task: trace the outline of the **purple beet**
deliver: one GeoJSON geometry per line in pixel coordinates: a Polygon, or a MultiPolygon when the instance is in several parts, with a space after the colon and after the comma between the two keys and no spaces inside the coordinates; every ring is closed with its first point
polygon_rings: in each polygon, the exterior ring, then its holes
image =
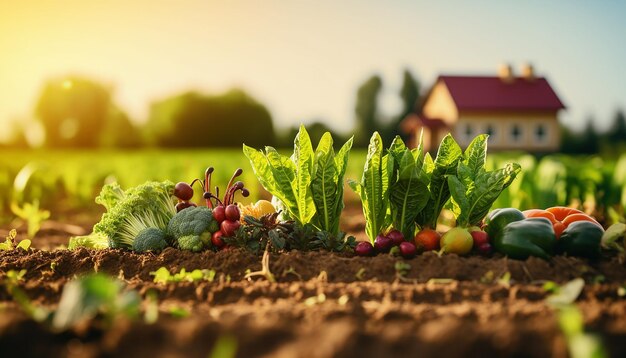
{"type": "Polygon", "coordinates": [[[404,235],[398,230],[394,229],[390,231],[389,231],[386,236],[392,240],[393,246],[397,246],[404,242],[404,235]]]}
{"type": "Polygon", "coordinates": [[[484,243],[480,245],[477,248],[478,253],[482,254],[483,255],[487,255],[491,253],[492,249],[491,245],[488,243],[484,243]]]}
{"type": "Polygon", "coordinates": [[[364,241],[360,241],[362,242],[358,242],[355,248],[355,253],[359,256],[370,256],[374,253],[374,249],[370,242],[364,241]]]}
{"type": "Polygon", "coordinates": [[[388,252],[391,248],[393,246],[393,242],[392,239],[382,234],[379,234],[376,238],[374,244],[374,248],[375,248],[377,252],[388,252]]]}
{"type": "Polygon", "coordinates": [[[399,246],[400,254],[405,258],[411,258],[415,256],[417,252],[417,248],[416,247],[413,243],[409,242],[402,242],[399,246]]]}

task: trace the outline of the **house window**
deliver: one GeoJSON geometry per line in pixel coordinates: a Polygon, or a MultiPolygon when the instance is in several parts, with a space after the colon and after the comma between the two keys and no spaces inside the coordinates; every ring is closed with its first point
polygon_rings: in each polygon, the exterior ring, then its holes
{"type": "Polygon", "coordinates": [[[523,134],[522,129],[519,125],[516,124],[512,126],[511,131],[511,137],[512,141],[516,143],[521,141],[522,137],[523,134]]]}
{"type": "Polygon", "coordinates": [[[547,129],[544,124],[538,124],[535,129],[535,137],[537,142],[542,143],[546,142],[548,138],[547,131],[547,129]]]}

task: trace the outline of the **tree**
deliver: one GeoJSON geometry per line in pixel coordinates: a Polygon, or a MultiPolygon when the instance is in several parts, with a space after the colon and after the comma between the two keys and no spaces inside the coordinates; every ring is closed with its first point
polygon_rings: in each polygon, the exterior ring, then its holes
{"type": "Polygon", "coordinates": [[[377,119],[377,105],[378,99],[382,86],[382,80],[378,75],[374,75],[362,84],[358,89],[355,109],[356,119],[355,142],[355,146],[367,147],[369,139],[373,132],[377,130],[379,127],[377,119]]]}
{"type": "Polygon", "coordinates": [[[626,142],[626,119],[624,114],[622,110],[618,110],[615,115],[613,124],[610,129],[607,135],[608,140],[613,144],[626,142]]]}
{"type": "Polygon", "coordinates": [[[158,102],[152,105],[147,129],[152,143],[160,146],[173,147],[239,147],[243,142],[248,145],[256,147],[275,144],[275,137],[272,118],[265,106],[261,104],[241,90],[233,89],[223,94],[217,95],[206,95],[195,92],[189,92],[177,95],[158,102]]]}
{"type": "Polygon", "coordinates": [[[45,130],[45,145],[51,147],[96,147],[100,145],[100,137],[103,130],[114,106],[111,99],[111,90],[105,86],[89,79],[75,76],[55,79],[48,81],[44,86],[36,106],[36,113],[45,130]]]}
{"type": "Polygon", "coordinates": [[[599,136],[593,124],[594,120],[590,117],[588,120],[581,139],[582,145],[581,143],[582,152],[591,154],[598,153],[599,149],[599,136]]]}
{"type": "Polygon", "coordinates": [[[403,83],[399,94],[403,104],[400,113],[395,117],[393,119],[389,125],[382,129],[381,133],[384,143],[390,143],[396,135],[400,135],[405,142],[408,138],[408,135],[404,133],[400,132],[399,128],[402,121],[407,115],[416,110],[417,103],[419,96],[419,84],[408,69],[405,69],[403,76],[403,83]]]}

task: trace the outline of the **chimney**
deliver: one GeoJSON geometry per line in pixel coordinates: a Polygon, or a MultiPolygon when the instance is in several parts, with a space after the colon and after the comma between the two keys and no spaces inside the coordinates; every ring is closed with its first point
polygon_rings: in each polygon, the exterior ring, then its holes
{"type": "Polygon", "coordinates": [[[536,77],[535,74],[533,65],[530,63],[524,63],[521,68],[521,76],[526,80],[530,82],[531,81],[535,80],[536,77]]]}
{"type": "Polygon", "coordinates": [[[504,63],[499,65],[498,72],[498,76],[501,80],[503,82],[508,83],[512,83],[514,80],[514,76],[513,72],[512,67],[509,63],[504,63]]]}

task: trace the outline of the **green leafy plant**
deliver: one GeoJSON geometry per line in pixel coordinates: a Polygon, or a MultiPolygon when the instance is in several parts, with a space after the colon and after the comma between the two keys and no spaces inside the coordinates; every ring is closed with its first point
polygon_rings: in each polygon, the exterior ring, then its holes
{"type": "Polygon", "coordinates": [[[186,281],[187,282],[193,282],[205,280],[211,282],[215,279],[216,271],[212,270],[204,269],[203,270],[197,269],[188,272],[183,268],[177,273],[172,274],[166,267],[160,267],[156,272],[150,272],[150,275],[154,276],[153,282],[163,284],[186,281]]]}
{"type": "Polygon", "coordinates": [[[0,242],[0,250],[9,251],[19,248],[23,250],[28,251],[31,245],[31,240],[27,239],[22,240],[18,243],[16,243],[17,231],[13,228],[6,237],[4,242],[0,242]]]}
{"type": "Polygon", "coordinates": [[[33,238],[41,228],[42,223],[50,217],[50,211],[41,209],[39,205],[39,200],[35,199],[32,203],[25,203],[20,206],[17,202],[13,201],[11,204],[11,210],[15,215],[26,223],[27,227],[27,234],[29,238],[33,238]]]}
{"type": "Polygon", "coordinates": [[[452,197],[453,211],[457,218],[457,226],[465,227],[472,226],[478,226],[500,194],[505,189],[512,183],[522,168],[516,163],[509,163],[504,168],[493,171],[486,171],[485,167],[487,152],[487,143],[488,135],[482,134],[474,138],[466,150],[461,160],[459,160],[456,172],[447,176],[447,182],[452,197]]]}
{"type": "Polygon", "coordinates": [[[387,169],[387,159],[383,152],[383,144],[382,139],[377,131],[371,137],[369,145],[365,164],[360,182],[349,180],[348,182],[350,186],[357,194],[361,200],[363,211],[366,221],[365,231],[371,242],[373,243],[376,237],[389,223],[389,219],[386,219],[388,210],[388,201],[389,175],[387,169]]]}
{"type": "Polygon", "coordinates": [[[125,291],[120,281],[101,274],[94,274],[81,277],[66,284],[57,309],[52,320],[52,327],[59,330],[67,329],[83,321],[92,319],[98,316],[102,317],[106,325],[112,324],[114,320],[122,317],[133,319],[138,317],[139,312],[140,296],[134,291],[125,291]]]}
{"type": "Polygon", "coordinates": [[[291,157],[281,155],[272,147],[265,147],[265,151],[259,151],[244,144],[243,151],[250,162],[255,174],[265,189],[279,200],[287,218],[292,219],[302,225],[311,223],[319,230],[326,231],[335,235],[339,233],[339,219],[343,206],[343,179],[346,171],[349,154],[352,144],[352,139],[348,140],[336,154],[333,148],[333,140],[331,134],[325,132],[314,152],[307,130],[302,125],[294,141],[294,151],[291,157]]]}

